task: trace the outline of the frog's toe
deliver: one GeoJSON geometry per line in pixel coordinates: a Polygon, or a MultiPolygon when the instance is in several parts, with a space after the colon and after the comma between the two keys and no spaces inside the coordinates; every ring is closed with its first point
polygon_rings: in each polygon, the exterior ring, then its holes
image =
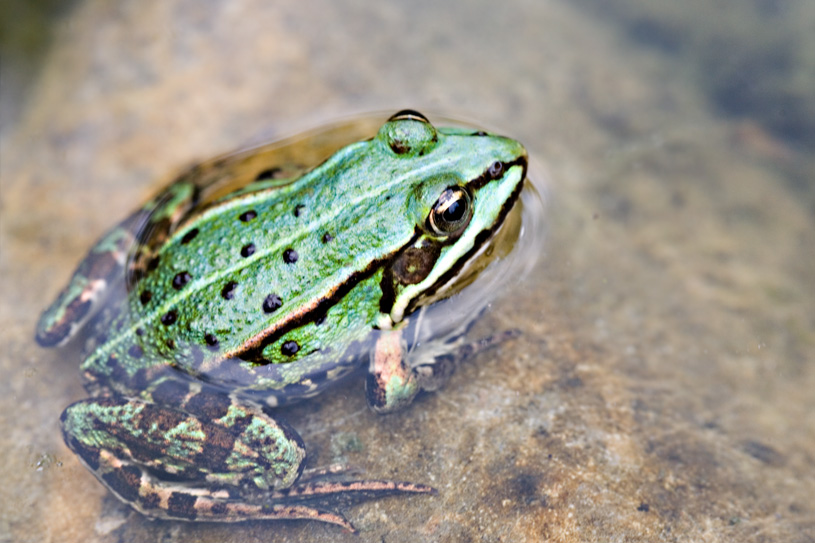
{"type": "Polygon", "coordinates": [[[394,495],[407,494],[434,494],[438,492],[432,487],[417,483],[382,480],[357,480],[353,481],[317,481],[298,484],[288,488],[276,491],[271,497],[273,501],[281,503],[327,503],[354,502],[381,498],[394,495]]]}
{"type": "MultiPolygon", "coordinates": [[[[160,515],[150,515],[173,520],[183,520],[203,522],[241,522],[251,520],[313,520],[336,525],[352,533],[356,533],[354,526],[341,514],[304,505],[294,505],[272,504],[266,505],[196,496],[187,494],[184,498],[188,505],[184,510],[159,510],[160,515]]],[[[173,495],[180,497],[181,493],[177,492],[173,495]]]]}

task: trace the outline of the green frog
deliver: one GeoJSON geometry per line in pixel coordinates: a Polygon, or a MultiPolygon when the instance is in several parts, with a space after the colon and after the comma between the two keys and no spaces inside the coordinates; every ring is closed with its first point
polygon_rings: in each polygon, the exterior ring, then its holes
{"type": "Polygon", "coordinates": [[[227,522],[263,519],[312,519],[354,529],[331,505],[345,498],[433,492],[427,485],[385,480],[350,480],[335,467],[305,470],[306,449],[300,436],[272,408],[312,397],[367,363],[366,398],[372,410],[383,414],[405,407],[422,390],[437,390],[463,358],[502,339],[493,337],[468,345],[461,338],[478,311],[430,342],[436,328],[419,330],[423,310],[468,286],[485,266],[473,264],[489,252],[495,236],[519,198],[527,172],[527,152],[517,140],[463,128],[435,128],[423,114],[407,109],[392,116],[372,138],[345,146],[313,169],[270,168],[261,148],[194,166],[101,238],[81,263],[67,286],[41,317],[35,337],[42,346],[62,345],[83,328],[86,335],[81,370],[89,397],[67,407],[60,418],[65,442],[84,465],[120,499],[150,518],[227,522]]]}

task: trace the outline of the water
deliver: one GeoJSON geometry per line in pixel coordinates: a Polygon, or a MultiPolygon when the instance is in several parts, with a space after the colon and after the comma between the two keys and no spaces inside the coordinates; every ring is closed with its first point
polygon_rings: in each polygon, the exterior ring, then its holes
{"type": "Polygon", "coordinates": [[[665,3],[516,2],[496,4],[264,2],[246,0],[227,4],[80,2],[55,25],[54,43],[22,100],[2,131],[0,236],[2,372],[0,419],[4,485],[0,485],[0,541],[170,541],[351,540],[333,528],[299,522],[226,527],[147,522],[119,504],[81,467],[60,441],[57,418],[66,404],[83,397],[76,350],[44,351],[33,346],[33,323],[95,237],[161,186],[175,169],[262,137],[285,135],[360,111],[414,109],[473,120],[523,141],[548,174],[546,242],[530,277],[502,295],[472,333],[519,328],[523,335],[463,366],[443,391],[421,398],[404,413],[380,418],[367,410],[360,382],[350,382],[335,394],[295,407],[288,415],[308,443],[315,466],[341,459],[364,469],[366,475],[431,483],[440,495],[368,503],[346,509],[365,541],[553,540],[805,541],[813,537],[815,340],[815,202],[811,153],[807,43],[812,14],[806,2],[694,3],[678,15],[665,3]],[[738,64],[741,58],[783,58],[783,63],[738,64]],[[727,85],[755,83],[740,95],[727,85]],[[727,73],[750,74],[747,83],[727,73]]]}

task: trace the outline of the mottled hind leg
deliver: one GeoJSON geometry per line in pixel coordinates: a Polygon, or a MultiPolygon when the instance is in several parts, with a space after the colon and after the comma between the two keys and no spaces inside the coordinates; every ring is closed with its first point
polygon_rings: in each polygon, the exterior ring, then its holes
{"type": "Polygon", "coordinates": [[[169,407],[134,399],[102,398],[84,400],[67,407],[61,418],[65,441],[94,475],[123,501],[149,517],[194,521],[237,522],[246,520],[309,519],[335,524],[352,531],[353,527],[340,514],[322,508],[356,495],[364,499],[409,492],[428,493],[430,487],[386,481],[369,481],[297,483],[305,461],[305,449],[298,435],[287,425],[270,417],[259,408],[238,404],[228,398],[200,391],[169,407]]]}

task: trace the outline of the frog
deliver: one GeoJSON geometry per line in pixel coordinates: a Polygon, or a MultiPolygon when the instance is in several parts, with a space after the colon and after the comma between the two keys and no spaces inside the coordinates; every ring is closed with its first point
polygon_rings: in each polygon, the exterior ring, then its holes
{"type": "Polygon", "coordinates": [[[418,334],[425,310],[467,288],[483,267],[474,265],[488,250],[519,198],[527,176],[528,151],[515,139],[468,128],[435,126],[420,112],[403,109],[384,122],[374,136],[344,146],[315,167],[270,168],[262,149],[198,164],[181,173],[167,187],[100,238],[37,324],[36,341],[43,347],[59,347],[84,332],[80,370],[88,397],[68,406],[59,418],[65,443],[87,469],[118,498],[148,518],[202,522],[305,519],[356,529],[334,506],[346,499],[434,493],[432,486],[400,481],[348,478],[342,465],[306,469],[306,446],[297,431],[280,417],[279,408],[317,396],[356,372],[364,372],[367,404],[380,415],[405,409],[420,392],[439,390],[462,360],[511,336],[511,331],[468,343],[464,338],[478,311],[430,342],[433,330],[418,334]]]}

